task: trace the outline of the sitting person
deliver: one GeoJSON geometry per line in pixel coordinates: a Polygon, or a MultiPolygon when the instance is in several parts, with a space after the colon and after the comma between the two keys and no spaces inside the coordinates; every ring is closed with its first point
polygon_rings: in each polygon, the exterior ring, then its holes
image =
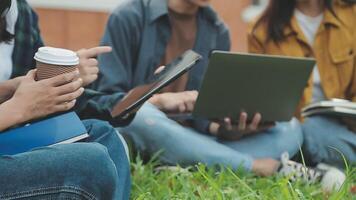
{"type": "MultiPolygon", "coordinates": [[[[44,45],[40,33],[38,25],[38,17],[26,0],[2,0],[0,3],[1,8],[4,9],[3,15],[1,18],[2,27],[7,29],[1,30],[5,41],[1,46],[7,46],[6,50],[2,52],[6,57],[0,64],[2,71],[0,75],[0,82],[8,79],[26,75],[29,70],[33,69],[36,65],[34,58],[34,56],[38,49],[44,45]],[[13,4],[11,9],[7,8],[6,5],[10,5],[13,4]]],[[[94,117],[113,122],[115,121],[115,126],[126,124],[131,120],[117,122],[117,120],[112,120],[106,105],[99,105],[90,99],[100,94],[98,92],[85,88],[83,95],[78,98],[78,103],[74,106],[75,111],[79,114],[82,119],[92,118],[94,117]]],[[[89,49],[82,49],[77,52],[80,59],[79,68],[80,74],[83,81],[83,86],[87,86],[92,82],[97,79],[99,69],[97,60],[95,59],[99,54],[106,53],[111,51],[111,47],[96,47],[89,49]]]]}
{"type": "Polygon", "coordinates": [[[150,81],[155,71],[159,66],[169,64],[173,59],[189,49],[193,49],[203,56],[203,60],[199,62],[191,72],[185,75],[167,87],[163,89],[162,93],[154,96],[138,112],[134,120],[129,126],[120,129],[121,133],[131,140],[139,152],[150,155],[163,150],[159,157],[163,163],[174,165],[179,164],[185,166],[194,165],[200,162],[209,166],[220,165],[237,169],[241,167],[246,170],[255,172],[260,175],[271,175],[277,172],[279,168],[288,169],[283,171],[294,172],[299,167],[293,168],[298,163],[286,164],[289,156],[283,157],[286,162],[280,163],[279,158],[283,152],[287,152],[292,156],[296,155],[303,140],[301,129],[297,120],[284,123],[277,123],[274,127],[265,129],[259,126],[261,115],[257,113],[251,124],[246,124],[247,114],[242,112],[239,125],[232,125],[230,120],[226,118],[226,123],[219,124],[197,119],[181,124],[167,117],[166,113],[189,112],[193,110],[201,82],[208,63],[209,54],[213,50],[230,50],[229,30],[210,6],[208,0],[133,0],[120,5],[111,15],[102,43],[113,47],[113,52],[98,57],[102,72],[98,80],[94,85],[96,89],[107,94],[96,99],[97,103],[115,106],[125,94],[135,87],[150,81]],[[236,138],[228,138],[233,140],[224,140],[224,135],[228,135],[232,132],[237,135],[246,135],[250,137],[236,138]]]}
{"type": "MultiPolygon", "coordinates": [[[[83,121],[91,137],[81,143],[64,145],[58,145],[51,147],[37,149],[33,151],[12,156],[0,156],[0,199],[18,198],[33,199],[73,199],[128,199],[130,190],[130,173],[128,159],[125,149],[125,143],[113,128],[109,124],[94,120],[83,121]]],[[[31,37],[33,32],[25,35],[21,32],[15,32],[15,24],[17,17],[25,17],[17,19],[17,24],[21,24],[22,20],[33,22],[34,15],[26,15],[31,13],[26,1],[1,1],[0,2],[0,60],[0,132],[19,124],[55,113],[70,110],[76,103],[76,99],[84,92],[83,85],[88,84],[95,79],[96,73],[92,78],[90,73],[83,74],[78,71],[49,79],[35,82],[35,71],[30,71],[27,75],[8,80],[11,75],[11,70],[14,74],[19,68],[18,62],[32,66],[33,56],[26,56],[34,53],[31,48],[35,48],[36,37],[31,37]]],[[[85,66],[91,67],[94,62],[81,56],[82,67],[85,60],[93,63],[85,66]]],[[[24,25],[31,25],[27,21],[24,25]]]]}
{"type": "MultiPolygon", "coordinates": [[[[128,159],[125,150],[124,143],[113,128],[107,123],[94,120],[84,121],[90,137],[81,143],[60,145],[36,149],[32,151],[11,156],[0,156],[0,199],[11,199],[15,198],[36,199],[128,199],[130,190],[130,173],[128,159]]],[[[31,70],[26,76],[0,83],[0,132],[15,125],[55,113],[71,109],[75,103],[75,99],[83,93],[82,82],[78,71],[37,82],[35,80],[35,70],[31,70]]]]}
{"type": "MultiPolygon", "coordinates": [[[[311,103],[334,98],[339,98],[356,102],[356,28],[356,4],[351,1],[341,0],[311,0],[307,1],[285,0],[275,0],[270,2],[268,9],[265,12],[253,26],[249,34],[249,51],[255,53],[271,54],[302,57],[314,57],[317,61],[317,65],[314,69],[313,74],[305,91],[301,101],[301,108],[311,103]]],[[[333,117],[321,116],[313,116],[307,118],[303,124],[304,140],[303,149],[305,156],[311,165],[322,162],[344,167],[345,165],[341,152],[349,162],[356,163],[356,136],[355,132],[348,128],[348,124],[344,120],[333,117]]]]}

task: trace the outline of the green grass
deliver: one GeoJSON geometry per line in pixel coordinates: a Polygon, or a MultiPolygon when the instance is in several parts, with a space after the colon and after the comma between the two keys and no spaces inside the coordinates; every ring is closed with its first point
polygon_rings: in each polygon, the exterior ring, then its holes
{"type": "Polygon", "coordinates": [[[223,169],[218,171],[213,169],[208,169],[204,166],[200,165],[186,169],[179,168],[179,170],[172,171],[170,170],[155,170],[156,165],[153,161],[144,165],[140,159],[137,159],[132,165],[132,179],[133,183],[132,194],[132,199],[139,200],[179,200],[177,199],[188,200],[198,199],[207,200],[256,200],[260,199],[267,200],[291,200],[295,199],[302,200],[317,199],[325,200],[323,199],[337,200],[341,199],[350,200],[356,200],[356,195],[351,193],[350,189],[355,186],[356,180],[356,167],[348,168],[347,174],[348,178],[341,190],[330,193],[324,193],[319,185],[306,185],[301,182],[296,182],[290,183],[286,178],[278,177],[261,178],[241,171],[235,172],[229,169],[223,169]]]}

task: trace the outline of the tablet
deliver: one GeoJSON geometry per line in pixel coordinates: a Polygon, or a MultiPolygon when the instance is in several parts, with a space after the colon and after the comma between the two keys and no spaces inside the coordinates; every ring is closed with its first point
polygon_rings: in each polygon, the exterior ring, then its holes
{"type": "Polygon", "coordinates": [[[133,89],[115,106],[111,112],[112,117],[125,119],[135,112],[150,98],[155,94],[159,92],[160,90],[174,81],[192,68],[202,57],[202,56],[192,50],[188,50],[183,54],[179,57],[174,60],[171,64],[166,66],[164,70],[150,83],[145,85],[139,86],[133,89]]]}
{"type": "Polygon", "coordinates": [[[234,120],[238,120],[241,112],[247,112],[250,120],[257,113],[261,113],[263,122],[290,121],[294,115],[314,66],[316,63],[315,59],[251,54],[235,53],[219,51],[214,51],[211,56],[208,68],[204,78],[196,104],[193,112],[193,116],[212,120],[221,120],[226,117],[230,117],[234,120]]]}

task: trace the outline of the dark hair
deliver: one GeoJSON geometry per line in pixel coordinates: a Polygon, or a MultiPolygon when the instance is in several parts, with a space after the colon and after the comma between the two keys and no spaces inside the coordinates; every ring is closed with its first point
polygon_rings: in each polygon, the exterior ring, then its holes
{"type": "Polygon", "coordinates": [[[11,34],[6,30],[7,26],[6,17],[6,13],[10,7],[11,5],[11,0],[0,0],[0,43],[3,42],[7,43],[11,41],[14,37],[15,36],[11,34]]]}
{"type": "MultiPolygon", "coordinates": [[[[297,2],[297,0],[270,0],[269,6],[267,8],[255,25],[254,30],[263,23],[266,24],[267,32],[267,41],[272,40],[277,43],[283,40],[285,36],[283,32],[284,28],[291,25],[290,24],[297,2]]],[[[323,0],[326,8],[332,11],[332,6],[333,0],[323,0]]]]}

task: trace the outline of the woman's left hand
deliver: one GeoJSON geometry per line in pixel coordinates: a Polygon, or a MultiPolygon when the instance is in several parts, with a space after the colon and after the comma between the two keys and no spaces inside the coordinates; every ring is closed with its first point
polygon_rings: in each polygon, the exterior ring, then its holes
{"type": "Polygon", "coordinates": [[[268,129],[273,127],[276,123],[265,123],[261,124],[262,117],[260,113],[255,114],[255,115],[252,120],[248,125],[247,121],[248,117],[247,113],[243,112],[240,114],[239,121],[235,123],[234,124],[230,118],[225,118],[223,122],[218,124],[220,126],[215,130],[215,135],[219,138],[225,140],[238,140],[246,136],[252,135],[268,129]]]}

